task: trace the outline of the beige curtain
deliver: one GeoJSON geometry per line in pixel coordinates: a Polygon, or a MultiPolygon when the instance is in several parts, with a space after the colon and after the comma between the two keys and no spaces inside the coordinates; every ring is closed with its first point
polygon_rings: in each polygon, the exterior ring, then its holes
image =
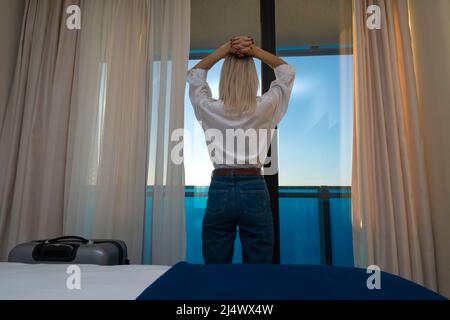
{"type": "Polygon", "coordinates": [[[26,2],[20,45],[12,89],[0,128],[0,260],[5,260],[10,249],[19,242],[55,236],[62,234],[63,224],[65,172],[67,153],[67,142],[71,95],[74,82],[74,64],[78,32],[71,32],[65,26],[65,8],[80,1],[63,1],[43,0],[26,2]]]}
{"type": "Polygon", "coordinates": [[[77,2],[58,0],[27,0],[21,45],[13,89],[0,133],[0,259],[5,260],[10,249],[20,242],[64,235],[77,235],[89,238],[105,238],[122,239],[127,243],[129,257],[132,263],[142,263],[144,253],[149,256],[146,263],[173,264],[185,258],[184,168],[173,163],[167,156],[170,145],[170,135],[175,128],[183,128],[184,116],[184,92],[189,50],[190,2],[182,0],[82,0],[77,2]],[[66,7],[79,3],[82,12],[81,30],[67,30],[66,25],[66,7]],[[148,192],[147,183],[151,185],[154,193],[148,192]]]}
{"type": "Polygon", "coordinates": [[[450,251],[448,247],[450,240],[450,183],[450,142],[448,138],[450,118],[450,90],[448,90],[450,81],[450,0],[434,0],[430,2],[419,0],[409,0],[410,16],[415,67],[418,84],[420,110],[420,118],[423,130],[428,183],[430,192],[431,208],[436,256],[437,275],[439,292],[445,296],[450,297],[450,273],[448,272],[450,264],[450,251]]]}
{"type": "Polygon", "coordinates": [[[353,184],[352,192],[353,210],[354,245],[356,264],[362,267],[374,264],[380,266],[382,270],[399,275],[435,290],[436,285],[435,262],[428,190],[425,172],[424,151],[420,131],[418,101],[412,54],[407,0],[354,0],[354,48],[355,70],[355,98],[353,184]],[[381,8],[381,30],[371,30],[366,26],[367,8],[374,3],[381,8]]]}

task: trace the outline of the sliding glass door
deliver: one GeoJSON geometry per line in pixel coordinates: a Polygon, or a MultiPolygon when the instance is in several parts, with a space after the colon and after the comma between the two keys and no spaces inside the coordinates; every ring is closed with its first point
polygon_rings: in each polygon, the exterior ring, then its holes
{"type": "MultiPolygon", "coordinates": [[[[247,34],[254,36],[258,45],[281,56],[296,69],[297,73],[288,112],[279,125],[277,144],[272,149],[271,158],[276,158],[278,165],[278,174],[265,177],[270,191],[277,238],[274,263],[353,265],[351,218],[351,180],[353,93],[353,65],[351,31],[351,0],[326,1],[322,0],[264,0],[228,1],[192,0],[192,31],[190,68],[214,49],[234,35],[247,34]]],[[[206,206],[207,194],[212,169],[202,131],[196,120],[186,90],[185,107],[185,128],[195,142],[185,149],[187,249],[187,262],[202,263],[201,242],[201,224],[206,206]]],[[[275,75],[271,69],[256,61],[261,81],[262,94],[268,88],[275,75]]],[[[218,96],[218,84],[221,62],[207,74],[214,98],[218,96]]],[[[237,238],[235,248],[235,262],[241,262],[241,247],[237,238]]]]}
{"type": "Polygon", "coordinates": [[[297,74],[287,114],[279,125],[278,136],[279,189],[280,251],[280,263],[303,264],[353,265],[352,231],[351,222],[351,187],[353,123],[353,64],[351,31],[352,27],[352,7],[351,0],[326,1],[322,0],[283,0],[275,2],[277,53],[296,69],[297,74]]]}

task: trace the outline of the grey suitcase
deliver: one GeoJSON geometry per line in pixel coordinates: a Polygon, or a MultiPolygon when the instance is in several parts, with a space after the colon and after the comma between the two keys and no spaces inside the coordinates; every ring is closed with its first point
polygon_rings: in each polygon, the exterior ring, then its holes
{"type": "Polygon", "coordinates": [[[35,264],[43,263],[54,264],[85,264],[108,265],[120,265],[129,264],[126,243],[120,240],[88,240],[81,237],[73,236],[68,236],[47,240],[33,241],[17,245],[9,254],[8,258],[8,262],[35,264]]]}

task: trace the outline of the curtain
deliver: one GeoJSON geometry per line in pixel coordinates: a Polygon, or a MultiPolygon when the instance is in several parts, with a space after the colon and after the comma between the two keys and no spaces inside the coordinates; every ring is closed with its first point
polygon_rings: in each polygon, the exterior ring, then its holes
{"type": "Polygon", "coordinates": [[[83,26],[81,30],[78,85],[74,107],[76,111],[71,128],[73,139],[67,191],[67,204],[64,228],[65,234],[79,234],[87,237],[116,238],[124,240],[128,246],[128,253],[132,263],[141,263],[144,255],[151,249],[151,259],[144,259],[148,263],[171,265],[183,259],[185,250],[184,168],[173,163],[165,157],[173,128],[182,128],[184,120],[184,93],[189,47],[189,27],[190,21],[189,2],[177,0],[164,1],[134,0],[83,1],[83,26]],[[151,224],[152,230],[144,227],[151,224]]]}
{"type": "Polygon", "coordinates": [[[424,149],[420,131],[418,101],[411,47],[411,39],[408,18],[408,0],[353,0],[354,16],[355,101],[353,178],[352,195],[355,262],[360,267],[374,264],[380,266],[382,270],[399,275],[435,290],[436,282],[434,250],[427,179],[425,172],[424,149]],[[366,26],[367,8],[373,4],[378,5],[381,10],[381,30],[371,30],[366,26]]]}
{"type": "Polygon", "coordinates": [[[450,186],[448,182],[450,178],[450,141],[448,137],[448,125],[450,121],[450,91],[448,87],[450,80],[450,29],[450,0],[434,0],[430,3],[419,0],[409,0],[410,16],[410,22],[412,37],[415,68],[418,86],[421,122],[425,147],[425,155],[430,196],[435,248],[438,285],[439,293],[450,298],[450,275],[448,271],[450,263],[450,250],[448,250],[450,218],[450,202],[448,196],[450,192],[450,186]],[[430,50],[430,48],[438,48],[438,50],[430,50]]]}
{"type": "Polygon", "coordinates": [[[66,29],[64,16],[66,6],[79,3],[78,1],[43,1],[26,1],[20,44],[14,78],[10,95],[0,125],[0,259],[5,260],[10,249],[20,242],[60,235],[63,227],[65,168],[67,153],[67,143],[72,87],[74,83],[74,67],[76,46],[78,34],[66,29]]]}
{"type": "MultiPolygon", "coordinates": [[[[2,237],[9,242],[1,245],[3,259],[9,249],[18,242],[61,235],[77,235],[89,238],[111,238],[125,240],[131,263],[141,263],[145,253],[145,262],[171,265],[185,257],[184,167],[171,162],[167,155],[170,149],[170,134],[174,128],[183,128],[184,116],[183,112],[185,79],[189,49],[190,1],[177,0],[81,0],[79,4],[82,11],[81,30],[72,32],[65,28],[67,2],[29,0],[26,7],[36,9],[36,14],[25,13],[23,40],[38,56],[31,60],[26,52],[16,66],[20,70],[29,64],[49,66],[38,80],[27,74],[16,74],[16,81],[35,86],[38,98],[30,95],[30,101],[23,102],[23,109],[30,113],[30,118],[40,120],[38,129],[10,116],[4,123],[14,122],[15,133],[21,135],[29,130],[30,141],[17,141],[18,146],[26,146],[33,149],[10,159],[2,174],[13,176],[8,184],[2,184],[2,197],[10,201],[2,203],[1,221],[2,237]],[[47,96],[56,98],[54,109],[46,111],[50,105],[47,96]],[[48,51],[53,48],[55,57],[62,57],[59,65],[48,51]],[[27,181],[16,179],[25,173],[27,181]],[[17,163],[25,162],[22,167],[14,168],[17,163]],[[43,25],[36,30],[35,23],[43,25]]],[[[19,100],[30,93],[28,88],[15,88],[14,97],[19,100]]],[[[4,149],[9,151],[12,133],[3,129],[4,149]]],[[[15,113],[17,102],[11,101],[11,113],[15,113]]]]}
{"type": "Polygon", "coordinates": [[[150,27],[152,40],[150,44],[151,62],[149,72],[153,77],[150,124],[149,129],[150,144],[148,162],[148,184],[152,198],[152,204],[147,212],[147,221],[151,221],[151,226],[146,233],[151,235],[151,241],[145,241],[144,258],[151,257],[152,264],[171,265],[186,257],[185,187],[184,163],[178,164],[171,156],[175,146],[179,142],[172,136],[178,131],[184,128],[184,102],[190,43],[190,1],[180,0],[178,1],[153,1],[151,9],[151,22],[150,27]]]}

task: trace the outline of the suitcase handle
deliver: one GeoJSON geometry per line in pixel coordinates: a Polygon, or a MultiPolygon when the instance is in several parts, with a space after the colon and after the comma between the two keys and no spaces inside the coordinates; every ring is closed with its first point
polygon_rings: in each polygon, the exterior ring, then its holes
{"type": "Polygon", "coordinates": [[[75,240],[84,244],[88,244],[90,241],[82,237],[76,236],[61,236],[63,237],[59,237],[45,241],[45,243],[55,243],[66,240],[75,240]]]}

